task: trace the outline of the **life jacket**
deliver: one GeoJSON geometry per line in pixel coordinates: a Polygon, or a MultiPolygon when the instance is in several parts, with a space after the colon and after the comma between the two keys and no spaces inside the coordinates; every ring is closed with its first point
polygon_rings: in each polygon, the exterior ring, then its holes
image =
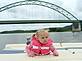
{"type": "Polygon", "coordinates": [[[51,38],[48,38],[48,42],[44,44],[39,42],[39,41],[36,37],[32,37],[32,40],[29,46],[30,50],[36,53],[43,55],[49,54],[50,52],[50,46],[51,46],[53,42],[52,42],[51,38]]]}

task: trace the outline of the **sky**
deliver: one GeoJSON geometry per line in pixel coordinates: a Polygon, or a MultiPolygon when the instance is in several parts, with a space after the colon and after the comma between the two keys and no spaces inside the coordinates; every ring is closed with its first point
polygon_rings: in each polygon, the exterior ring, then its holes
{"type": "MultiPolygon", "coordinates": [[[[65,17],[58,13],[48,8],[43,7],[39,6],[31,6],[27,5],[29,6],[21,6],[13,8],[10,9],[2,12],[0,12],[0,20],[4,20],[2,21],[7,20],[11,19],[9,20],[14,19],[26,19],[24,20],[29,19],[39,19],[37,20],[41,19],[40,20],[46,19],[50,19],[50,20],[54,19],[58,20],[61,19],[59,20],[63,19],[67,19],[65,17]]],[[[40,0],[42,1],[46,1],[60,6],[61,7],[62,7],[70,12],[80,20],[82,19],[82,5],[81,7],[82,3],[82,0],[40,0]]],[[[25,29],[23,30],[28,29],[28,30],[31,29],[37,29],[42,28],[57,27],[62,27],[67,26],[72,24],[69,24],[65,23],[67,24],[63,23],[65,24],[40,24],[40,25],[38,24],[34,25],[30,24],[31,25],[27,24],[29,25],[25,24],[26,25],[22,24],[24,25],[14,25],[16,24],[12,25],[0,25],[0,31],[6,30],[10,30],[15,29],[13,30],[20,29],[25,29]]],[[[23,1],[21,0],[0,0],[0,7],[4,6],[11,3],[19,1],[23,1]]]]}
{"type": "Polygon", "coordinates": [[[80,20],[82,20],[82,0],[60,0],[63,1],[63,6],[62,4],[63,8],[64,8],[70,12],[80,20]]]}

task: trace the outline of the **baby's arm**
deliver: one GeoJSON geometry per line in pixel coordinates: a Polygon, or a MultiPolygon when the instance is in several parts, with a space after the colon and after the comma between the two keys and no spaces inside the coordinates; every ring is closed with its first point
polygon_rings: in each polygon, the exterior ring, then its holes
{"type": "Polygon", "coordinates": [[[54,56],[59,56],[59,55],[56,49],[52,44],[50,47],[50,49],[53,53],[54,56]]]}

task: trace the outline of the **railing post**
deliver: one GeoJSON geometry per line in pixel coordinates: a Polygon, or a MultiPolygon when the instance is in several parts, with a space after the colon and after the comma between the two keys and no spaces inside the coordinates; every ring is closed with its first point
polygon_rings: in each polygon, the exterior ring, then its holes
{"type": "Polygon", "coordinates": [[[80,22],[76,23],[73,23],[72,28],[72,32],[80,32],[81,30],[81,26],[80,22]]]}

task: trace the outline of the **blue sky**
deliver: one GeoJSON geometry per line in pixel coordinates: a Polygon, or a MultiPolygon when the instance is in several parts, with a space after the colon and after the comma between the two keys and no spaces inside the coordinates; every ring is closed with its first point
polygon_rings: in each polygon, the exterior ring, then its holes
{"type": "MultiPolygon", "coordinates": [[[[61,19],[59,20],[63,19],[67,19],[65,17],[58,13],[53,11],[54,10],[52,10],[48,8],[37,6],[19,6],[21,7],[17,7],[4,11],[5,12],[0,12],[0,20],[6,20],[11,19],[9,20],[13,19],[17,19],[15,20],[20,19],[26,19],[24,20],[29,19],[58,19],[56,20],[61,19]]],[[[82,4],[81,6],[82,0],[42,0],[45,1],[50,2],[60,6],[72,13],[74,15],[80,20],[82,19],[82,4]]],[[[1,25],[0,26],[0,30],[8,30],[12,29],[10,30],[15,29],[25,29],[23,30],[27,29],[31,29],[30,28],[35,29],[44,28],[48,27],[47,28],[50,26],[51,27],[61,27],[62,26],[63,27],[68,25],[72,25],[70,24],[51,24],[53,25],[50,24],[46,25],[45,23],[45,27],[42,25],[44,24],[42,24],[38,26],[38,23],[37,26],[35,24],[33,28],[32,28],[32,24],[30,25],[6,25],[8,26],[4,25],[5,26],[1,25]],[[27,27],[28,26],[30,27],[27,27]]],[[[1,0],[3,1],[0,0],[0,7],[4,6],[11,3],[19,1],[23,1],[21,0],[1,0]]]]}

